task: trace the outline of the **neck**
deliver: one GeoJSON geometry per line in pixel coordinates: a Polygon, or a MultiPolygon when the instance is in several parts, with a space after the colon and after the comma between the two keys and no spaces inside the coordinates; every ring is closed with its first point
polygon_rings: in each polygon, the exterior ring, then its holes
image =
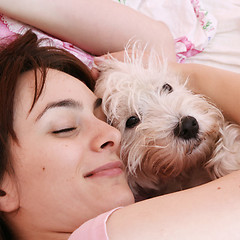
{"type": "Polygon", "coordinates": [[[14,236],[15,234],[17,240],[43,240],[41,239],[48,240],[66,240],[70,237],[71,233],[65,232],[60,232],[54,231],[50,229],[46,229],[39,227],[36,226],[33,221],[27,221],[27,219],[22,220],[21,214],[17,213],[8,213],[7,215],[6,213],[7,224],[14,233],[14,236]]]}

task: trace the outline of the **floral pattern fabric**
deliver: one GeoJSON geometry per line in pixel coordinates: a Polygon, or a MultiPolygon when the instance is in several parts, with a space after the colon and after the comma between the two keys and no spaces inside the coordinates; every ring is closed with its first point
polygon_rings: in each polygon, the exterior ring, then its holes
{"type": "Polygon", "coordinates": [[[31,28],[35,34],[36,34],[39,39],[43,38],[47,38],[51,41],[44,41],[44,44],[54,46],[68,51],[77,57],[85,64],[90,68],[92,67],[93,60],[93,56],[85,52],[79,48],[68,42],[62,41],[58,39],[46,34],[41,31],[24,24],[14,20],[8,17],[1,14],[0,15],[0,38],[3,38],[8,37],[7,40],[9,40],[14,39],[10,36],[14,36],[15,33],[19,34],[23,34],[28,30],[31,28]]]}
{"type": "MultiPolygon", "coordinates": [[[[178,62],[182,62],[186,59],[203,51],[215,34],[217,26],[217,21],[203,6],[199,0],[121,0],[113,0],[114,1],[126,5],[151,17],[156,20],[164,22],[169,28],[172,33],[175,40],[176,54],[178,62]]],[[[45,43],[67,50],[77,57],[90,68],[93,66],[93,56],[85,52],[72,44],[53,37],[36,29],[31,27],[36,34],[40,38],[49,38],[51,41],[45,43]]],[[[13,35],[15,33],[24,34],[31,26],[26,25],[0,14],[0,38],[13,35]]]]}
{"type": "Polygon", "coordinates": [[[116,2],[123,4],[143,13],[152,18],[164,22],[168,26],[173,35],[175,40],[176,52],[178,62],[183,62],[185,59],[195,55],[203,51],[210,41],[215,35],[217,27],[217,21],[213,15],[204,7],[201,1],[197,0],[128,0],[113,0],[116,2]]]}

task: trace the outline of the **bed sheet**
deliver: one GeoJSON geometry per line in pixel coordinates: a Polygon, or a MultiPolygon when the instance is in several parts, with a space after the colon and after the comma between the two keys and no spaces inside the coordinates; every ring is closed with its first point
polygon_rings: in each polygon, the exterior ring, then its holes
{"type": "Polygon", "coordinates": [[[0,38],[2,42],[5,38],[5,40],[10,41],[15,38],[13,37],[15,33],[20,34],[24,34],[27,30],[32,29],[33,32],[37,35],[38,39],[46,39],[49,41],[44,41],[43,40],[42,45],[53,46],[63,49],[70,52],[71,53],[78,58],[86,65],[90,68],[92,67],[93,63],[93,56],[87,53],[81,49],[74,45],[68,42],[62,41],[59,39],[49,35],[31,26],[27,25],[15,20],[8,17],[0,13],[0,38]]]}
{"type": "Polygon", "coordinates": [[[214,16],[218,20],[218,25],[216,33],[213,39],[209,43],[206,47],[204,51],[186,60],[186,62],[191,62],[209,65],[211,66],[220,68],[240,73],[240,0],[201,0],[204,4],[214,16]]]}
{"type": "MultiPolygon", "coordinates": [[[[199,63],[234,71],[240,73],[240,0],[153,0],[112,0],[127,5],[157,20],[161,20],[168,25],[174,36],[176,43],[176,52],[179,62],[185,61],[187,63],[199,63]]],[[[38,30],[34,29],[39,38],[44,37],[51,38],[53,45],[66,49],[82,60],[85,64],[91,68],[93,59],[91,55],[86,53],[70,43],[61,41],[38,30]]],[[[0,14],[0,37],[15,33],[23,33],[30,27],[0,14]]]]}
{"type": "Polygon", "coordinates": [[[184,60],[187,63],[198,63],[233,71],[240,73],[240,0],[114,0],[116,1],[129,6],[157,20],[161,20],[167,24],[175,38],[181,35],[186,36],[195,49],[200,50],[197,52],[188,54],[184,60]],[[198,27],[197,18],[194,19],[194,15],[191,8],[191,4],[199,5],[204,10],[199,14],[204,13],[210,16],[205,21],[205,25],[210,23],[210,27],[214,28],[212,32],[205,32],[205,40],[204,37],[204,32],[198,27]],[[185,28],[182,26],[186,25],[185,28]]]}
{"type": "Polygon", "coordinates": [[[203,6],[201,1],[197,0],[128,0],[113,0],[115,1],[128,6],[158,21],[164,22],[169,28],[172,34],[175,41],[176,51],[176,55],[178,62],[184,62],[188,58],[197,54],[203,51],[204,49],[215,35],[217,27],[217,21],[215,17],[203,6]]]}

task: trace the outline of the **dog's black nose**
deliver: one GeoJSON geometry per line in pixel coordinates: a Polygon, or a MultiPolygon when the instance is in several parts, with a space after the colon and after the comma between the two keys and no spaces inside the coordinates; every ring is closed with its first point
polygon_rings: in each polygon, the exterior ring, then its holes
{"type": "Polygon", "coordinates": [[[193,138],[196,138],[197,135],[199,130],[199,126],[197,121],[194,117],[190,116],[185,116],[187,117],[183,117],[174,130],[175,137],[176,136],[182,138],[186,140],[193,138]]]}

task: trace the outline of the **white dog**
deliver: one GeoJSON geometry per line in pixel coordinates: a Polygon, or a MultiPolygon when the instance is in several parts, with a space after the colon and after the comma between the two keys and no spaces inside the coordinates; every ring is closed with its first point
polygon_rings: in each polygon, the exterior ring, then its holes
{"type": "Polygon", "coordinates": [[[100,65],[101,74],[97,82],[95,93],[102,98],[104,111],[110,124],[119,129],[122,135],[122,142],[121,157],[126,166],[129,182],[136,195],[139,194],[145,197],[149,197],[192,187],[222,176],[240,168],[240,130],[239,126],[226,122],[220,110],[218,109],[203,96],[194,94],[186,88],[184,82],[181,77],[169,71],[166,64],[160,64],[155,54],[149,56],[148,66],[143,68],[143,54],[136,51],[130,56],[126,50],[125,62],[121,62],[111,57],[103,61],[100,65]]]}

